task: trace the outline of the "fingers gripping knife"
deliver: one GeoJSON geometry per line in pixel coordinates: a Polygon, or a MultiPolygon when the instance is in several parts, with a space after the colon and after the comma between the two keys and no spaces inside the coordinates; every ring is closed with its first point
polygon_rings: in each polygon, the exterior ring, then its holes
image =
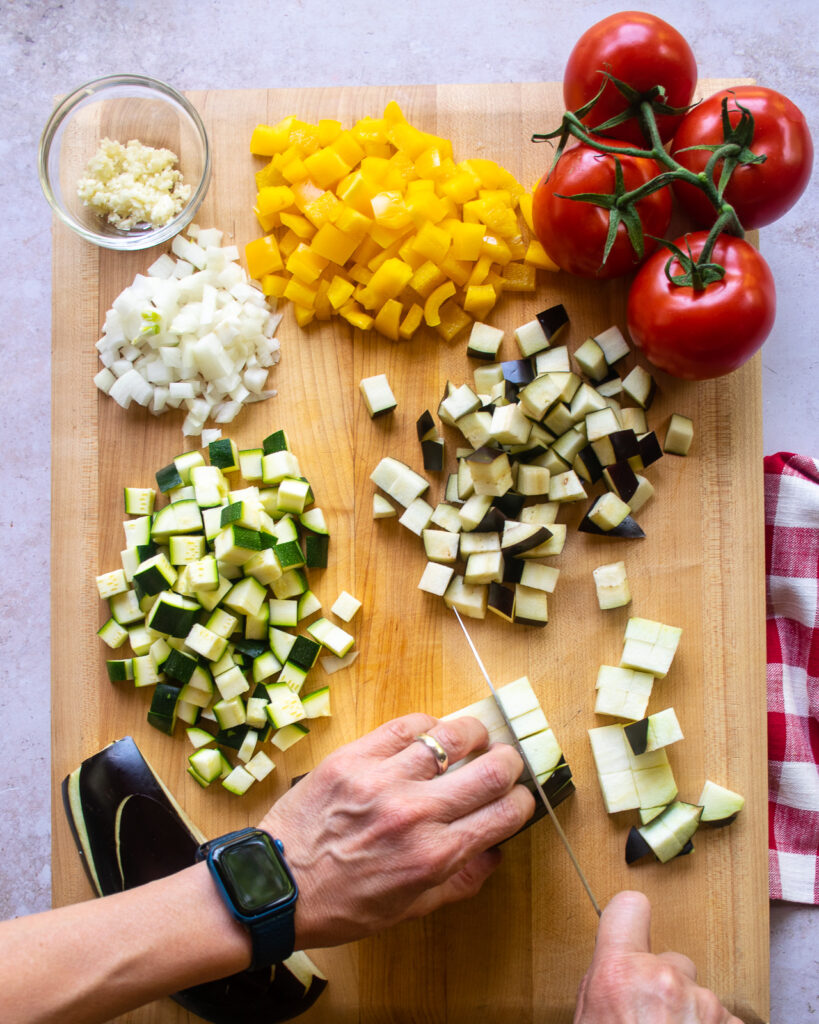
{"type": "Polygon", "coordinates": [[[459,623],[480,670],[490,690],[498,708],[512,736],[518,752],[554,825],[556,831],[565,848],[597,915],[601,914],[600,908],[593,894],[588,881],[544,791],[520,742],[515,735],[515,731],[484,665],[457,609],[452,609],[459,623]]]}

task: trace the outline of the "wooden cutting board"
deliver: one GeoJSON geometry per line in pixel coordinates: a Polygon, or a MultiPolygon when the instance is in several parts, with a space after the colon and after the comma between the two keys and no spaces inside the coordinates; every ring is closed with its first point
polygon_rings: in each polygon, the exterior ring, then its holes
{"type": "MultiPolygon", "coordinates": [[[[659,393],[648,417],[661,436],[672,411],[693,417],[696,441],[688,458],[666,457],[648,471],[658,493],[639,516],[648,538],[639,542],[600,540],[570,532],[546,629],[518,628],[491,617],[473,625],[473,636],[497,684],[528,672],[573,769],[578,793],[557,812],[602,904],[623,887],[642,889],[652,899],[654,949],[678,949],[696,960],[700,976],[744,1022],[768,1020],[768,942],[764,586],[760,365],[758,358],[726,379],[691,386],[657,374],[659,393]],[[592,714],[597,668],[619,657],[624,626],[631,613],[684,627],[680,651],[668,679],[657,684],[651,709],[674,705],[687,738],[669,752],[682,798],[696,801],[705,776],[746,794],[748,806],[731,829],[697,833],[694,854],[671,863],[626,867],[623,854],[629,815],[608,817],[603,808],[585,732],[605,722],[592,714]],[[631,607],[603,614],[596,605],[591,569],[625,558],[633,595],[631,607]]],[[[53,885],[56,905],[90,896],[65,820],[57,788],[64,775],[109,742],[130,732],[190,815],[210,836],[255,822],[290,781],[336,747],[392,717],[418,709],[442,715],[486,694],[456,623],[438,600],[415,589],[425,563],[419,541],[394,520],[372,522],[370,472],[381,456],[392,455],[422,469],[414,422],[423,409],[435,410],[445,381],[471,379],[464,338],[447,345],[428,335],[403,345],[356,334],[343,323],[297,328],[289,310],[281,327],[282,361],[270,376],[279,396],[244,411],[229,434],[243,447],[254,446],[274,428],[285,427],[333,530],[330,567],[312,578],[327,608],[345,588],[365,602],[352,627],[361,656],[352,668],[331,678],[334,718],[316,724],[309,739],[277,758],[275,778],[240,800],[221,790],[202,792],[185,773],[187,739],[165,737],[146,724],[147,695],[106,682],[105,649],[94,633],[105,617],[93,577],[120,564],[123,485],[152,485],[154,471],[186,448],[179,415],[153,418],[140,409],[122,410],[95,390],[96,342],[110,302],[159,252],[122,255],[95,249],[55,225],[53,270],[53,885]],[[360,378],[385,371],[399,400],[395,415],[372,422],[357,392],[360,378]]],[[[503,864],[476,899],[358,944],[314,954],[331,984],[304,1022],[564,1022],[572,1018],[575,992],[593,950],[596,918],[548,821],[507,844],[503,864]]],[[[527,140],[557,123],[562,107],[559,87],[548,83],[385,88],[340,88],[193,93],[213,143],[213,181],[197,222],[222,229],[241,246],[259,233],[252,209],[256,160],[247,154],[252,127],[294,113],[308,120],[378,116],[389,99],[397,99],[411,123],[453,139],[456,157],[483,156],[499,160],[529,186],[543,173],[550,151],[527,140]]],[[[491,318],[507,330],[502,357],[516,357],[512,329],[559,300],[570,312],[569,346],[615,323],[624,328],[625,282],[597,283],[542,273],[536,295],[507,295],[491,318]]],[[[122,1018],[143,1023],[188,1020],[177,1005],[164,1001],[122,1018]]],[[[730,83],[705,82],[704,94],[730,83]]],[[[447,433],[450,460],[459,441],[447,433]]]]}

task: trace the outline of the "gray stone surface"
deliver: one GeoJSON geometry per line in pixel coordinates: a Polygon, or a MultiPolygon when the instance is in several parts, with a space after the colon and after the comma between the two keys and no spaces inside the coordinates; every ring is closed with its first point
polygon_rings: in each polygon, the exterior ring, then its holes
{"type": "MultiPolygon", "coordinates": [[[[37,140],[55,96],[102,74],[130,71],[154,75],[182,89],[318,85],[559,80],[571,45],[586,26],[624,6],[601,0],[521,0],[513,6],[421,0],[405,5],[359,0],[337,6],[312,0],[276,5],[259,0],[204,0],[196,4],[173,0],[151,5],[119,0],[67,0],[63,3],[0,1],[0,167],[3,247],[0,251],[0,348],[5,366],[0,383],[0,435],[5,440],[0,541],[4,585],[0,618],[0,709],[6,755],[0,794],[0,911],[5,917],[49,906],[49,624],[48,620],[50,381],[50,216],[36,179],[37,140]]],[[[765,451],[790,450],[819,455],[819,403],[815,394],[819,366],[812,306],[817,263],[817,191],[814,182],[797,209],[762,233],[762,247],[778,282],[778,322],[763,352],[765,451]]],[[[658,0],[644,6],[671,21],[692,42],[702,77],[747,76],[785,92],[804,110],[816,134],[819,123],[816,86],[819,7],[814,0],[748,0],[743,5],[658,0]]],[[[772,1021],[799,1024],[812,1018],[818,1004],[816,959],[819,912],[780,905],[772,912],[772,1021]]]]}

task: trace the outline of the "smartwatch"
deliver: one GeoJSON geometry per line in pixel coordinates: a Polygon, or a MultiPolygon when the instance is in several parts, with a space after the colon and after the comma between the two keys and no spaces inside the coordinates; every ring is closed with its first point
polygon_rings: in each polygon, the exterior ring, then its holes
{"type": "Polygon", "coordinates": [[[260,829],[251,827],[227,834],[203,844],[197,850],[196,861],[206,861],[219,891],[233,917],[248,929],[252,943],[251,969],[263,968],[282,961],[293,953],[295,944],[294,919],[298,888],[284,857],[282,842],[260,829]]]}

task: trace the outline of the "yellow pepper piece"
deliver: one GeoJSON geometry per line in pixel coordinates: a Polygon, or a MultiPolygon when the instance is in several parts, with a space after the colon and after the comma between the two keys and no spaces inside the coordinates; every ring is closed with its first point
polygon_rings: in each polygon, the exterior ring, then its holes
{"type": "Polygon", "coordinates": [[[296,156],[281,167],[281,173],[285,180],[291,183],[303,181],[309,177],[309,172],[304,162],[301,157],[296,156]]]}
{"type": "Polygon", "coordinates": [[[525,261],[530,264],[538,268],[553,272],[558,272],[560,268],[552,259],[537,239],[532,239],[529,243],[525,256],[525,261]]]}
{"type": "Polygon", "coordinates": [[[249,242],[245,247],[245,257],[249,274],[251,278],[258,280],[264,275],[274,272],[283,268],[282,257],[276,239],[273,235],[267,235],[249,242]]]}
{"type": "Polygon", "coordinates": [[[533,206],[533,192],[525,192],[519,196],[519,209],[530,232],[534,234],[533,216],[532,212],[533,206]]]}
{"type": "Polygon", "coordinates": [[[419,296],[426,299],[432,292],[436,288],[440,285],[445,282],[446,278],[442,270],[435,264],[428,260],[414,272],[410,281],[410,285],[419,296]]]}
{"type": "Polygon", "coordinates": [[[328,300],[334,309],[340,309],[352,295],[355,288],[354,283],[339,276],[335,275],[330,282],[327,293],[328,300]]]}
{"type": "Polygon", "coordinates": [[[340,230],[334,224],[327,222],[317,231],[310,244],[311,249],[321,257],[343,267],[359,243],[359,239],[340,230]]]}
{"type": "Polygon", "coordinates": [[[318,292],[318,286],[314,287],[305,283],[294,277],[289,280],[284,291],[283,296],[291,301],[295,304],[313,310],[315,299],[318,292]]]}
{"type": "Polygon", "coordinates": [[[274,185],[279,185],[284,183],[284,179],[273,159],[265,167],[255,173],[255,177],[256,187],[258,191],[267,186],[274,185]]]}
{"type": "Polygon", "coordinates": [[[360,241],[364,238],[373,223],[371,218],[362,214],[352,206],[343,203],[334,221],[335,226],[341,231],[360,241]]]}
{"type": "Polygon", "coordinates": [[[295,146],[303,156],[308,156],[317,150],[320,146],[319,131],[318,126],[295,119],[290,127],[289,138],[290,145],[295,146]]]}
{"type": "Polygon", "coordinates": [[[290,187],[284,185],[263,187],[259,190],[256,200],[256,208],[262,216],[277,214],[287,209],[294,204],[294,196],[290,187]]]}
{"type": "Polygon", "coordinates": [[[453,281],[459,286],[463,287],[467,285],[472,268],[469,263],[456,260],[449,254],[440,264],[440,269],[453,281]]]}
{"type": "Polygon", "coordinates": [[[410,247],[418,254],[433,262],[439,264],[445,258],[450,247],[450,237],[447,231],[430,222],[426,222],[421,227],[411,243],[410,247]]]}
{"type": "Polygon", "coordinates": [[[504,291],[532,292],[536,290],[536,271],[533,265],[524,263],[512,262],[505,267],[501,276],[504,282],[504,291]]]}
{"type": "Polygon", "coordinates": [[[283,150],[287,144],[287,134],[282,131],[280,126],[271,126],[260,124],[255,127],[251,136],[250,147],[251,154],[259,156],[271,156],[283,150]]]}
{"type": "Polygon", "coordinates": [[[440,308],[443,303],[454,295],[456,290],[452,281],[446,281],[431,292],[427,298],[424,307],[424,319],[429,326],[437,326],[441,323],[440,308]]]}
{"type": "Polygon", "coordinates": [[[417,190],[407,194],[405,198],[405,207],[409,212],[414,225],[418,228],[422,227],[425,222],[437,223],[444,219],[448,211],[446,203],[432,191],[424,190],[417,190]]]}
{"type": "Polygon", "coordinates": [[[485,282],[491,268],[492,262],[491,256],[483,254],[475,262],[468,281],[467,286],[481,285],[485,282]]]}
{"type": "Polygon", "coordinates": [[[395,229],[378,224],[374,224],[370,231],[369,235],[370,239],[383,249],[393,246],[403,240],[411,230],[411,225],[408,224],[401,228],[395,229]]]}
{"type": "Polygon", "coordinates": [[[465,311],[470,313],[478,320],[483,320],[488,314],[496,303],[498,296],[495,290],[491,285],[486,284],[467,286],[463,307],[465,311]]]}
{"type": "Polygon", "coordinates": [[[348,270],[349,275],[352,280],[361,285],[366,286],[372,278],[374,272],[365,265],[358,263],[354,263],[348,270]]]}
{"type": "Polygon", "coordinates": [[[371,204],[376,224],[393,231],[407,227],[412,223],[410,214],[404,204],[402,191],[391,190],[378,193],[372,197],[371,204]]]}
{"type": "Polygon", "coordinates": [[[442,176],[442,167],[445,157],[437,146],[430,146],[416,157],[415,162],[415,168],[417,173],[424,179],[431,179],[433,182],[442,176]]]}
{"type": "Polygon", "coordinates": [[[327,146],[333,143],[342,133],[342,125],[340,121],[332,119],[320,119],[317,126],[318,130],[318,138],[320,146],[327,146]]]}
{"type": "Polygon", "coordinates": [[[287,260],[285,269],[302,282],[311,283],[318,280],[328,263],[328,259],[322,256],[313,249],[311,245],[300,243],[287,260]]]}
{"type": "Polygon", "coordinates": [[[263,294],[267,297],[271,297],[278,298],[283,297],[285,288],[288,282],[288,278],[275,274],[264,274],[260,280],[263,294]]]}
{"type": "Polygon", "coordinates": [[[374,273],[365,290],[366,295],[362,295],[360,300],[366,308],[380,308],[388,299],[395,298],[406,287],[413,275],[412,268],[399,259],[393,258],[385,261],[374,273]]]}
{"type": "Polygon", "coordinates": [[[352,127],[351,132],[357,141],[364,146],[368,143],[384,144],[385,140],[384,130],[385,126],[383,118],[362,117],[352,127]]]}
{"type": "Polygon", "coordinates": [[[353,169],[332,147],[325,147],[318,150],[304,159],[304,165],[307,169],[309,177],[321,188],[327,189],[347,175],[353,169]]]}
{"type": "Polygon", "coordinates": [[[460,162],[457,166],[467,169],[481,182],[481,187],[485,189],[492,189],[496,188],[500,185],[502,180],[501,169],[497,163],[491,160],[483,158],[470,158],[460,162]]]}
{"type": "Polygon", "coordinates": [[[394,125],[401,122],[406,122],[406,119],[399,105],[396,101],[393,100],[388,103],[384,110],[383,119],[385,130],[394,125]]]}
{"type": "Polygon", "coordinates": [[[316,231],[313,225],[304,217],[299,214],[287,211],[283,211],[279,216],[282,224],[293,232],[299,239],[306,240],[312,238],[316,231]]]}
{"type": "Polygon", "coordinates": [[[378,311],[374,319],[373,324],[374,328],[392,340],[397,341],[399,338],[399,326],[403,309],[401,303],[394,299],[388,299],[378,311]]]}
{"type": "Polygon", "coordinates": [[[324,321],[330,320],[334,312],[333,308],[329,299],[329,282],[326,280],[320,280],[318,287],[318,292],[314,301],[314,306],[316,319],[324,321]]]}
{"type": "Polygon", "coordinates": [[[353,326],[363,330],[370,330],[373,325],[373,317],[367,314],[352,300],[339,309],[339,314],[353,326]]]}
{"type": "Polygon", "coordinates": [[[472,323],[472,319],[455,301],[449,301],[440,310],[441,321],[436,327],[437,333],[446,341],[451,341],[466,327],[472,323]]]}
{"type": "Polygon", "coordinates": [[[440,192],[462,205],[469,201],[474,200],[477,195],[480,182],[472,175],[466,171],[461,171],[444,181],[440,187],[440,192]]]}
{"type": "Polygon", "coordinates": [[[511,238],[506,238],[505,240],[510,252],[512,260],[520,261],[524,259],[527,251],[527,244],[520,234],[511,238]]]}
{"type": "Polygon", "coordinates": [[[305,327],[315,318],[315,310],[311,308],[302,306],[294,301],[294,311],[297,324],[301,327],[305,327]]]}
{"type": "Polygon", "coordinates": [[[372,218],[373,214],[371,199],[377,190],[370,186],[360,171],[355,171],[340,183],[336,191],[339,199],[352,207],[358,212],[368,218],[372,218]]]}
{"type": "Polygon", "coordinates": [[[367,154],[363,147],[356,138],[352,131],[343,131],[331,143],[330,148],[340,156],[342,160],[352,168],[356,166],[367,154]]]}
{"type": "Polygon", "coordinates": [[[491,234],[485,234],[483,239],[482,248],[482,254],[490,256],[492,261],[504,265],[510,262],[512,257],[509,247],[503,239],[491,234]]]}
{"type": "Polygon", "coordinates": [[[400,259],[400,251],[404,243],[403,236],[400,236],[370,259],[367,261],[367,266],[374,272],[384,263],[388,260],[396,257],[400,259]]]}
{"type": "Polygon", "coordinates": [[[416,236],[413,233],[403,239],[397,251],[398,257],[411,266],[414,272],[427,260],[412,248],[416,236]]]}
{"type": "Polygon", "coordinates": [[[296,233],[289,229],[279,240],[279,247],[282,257],[286,260],[302,242],[296,233]]]}
{"type": "Polygon", "coordinates": [[[475,261],[479,259],[482,250],[484,231],[483,225],[478,223],[464,223],[458,220],[453,220],[446,225],[451,234],[452,240],[451,256],[456,260],[475,261]]]}
{"type": "Polygon", "coordinates": [[[304,180],[293,185],[291,189],[296,207],[303,213],[304,213],[308,205],[323,195],[323,190],[308,180],[304,180]]]}
{"type": "Polygon", "coordinates": [[[399,336],[404,339],[410,339],[423,320],[423,309],[418,303],[413,303],[399,327],[399,336]]]}
{"type": "Polygon", "coordinates": [[[325,223],[332,222],[339,211],[341,204],[339,200],[332,191],[328,190],[323,192],[320,196],[306,206],[303,211],[305,217],[318,229],[325,223]]]}

